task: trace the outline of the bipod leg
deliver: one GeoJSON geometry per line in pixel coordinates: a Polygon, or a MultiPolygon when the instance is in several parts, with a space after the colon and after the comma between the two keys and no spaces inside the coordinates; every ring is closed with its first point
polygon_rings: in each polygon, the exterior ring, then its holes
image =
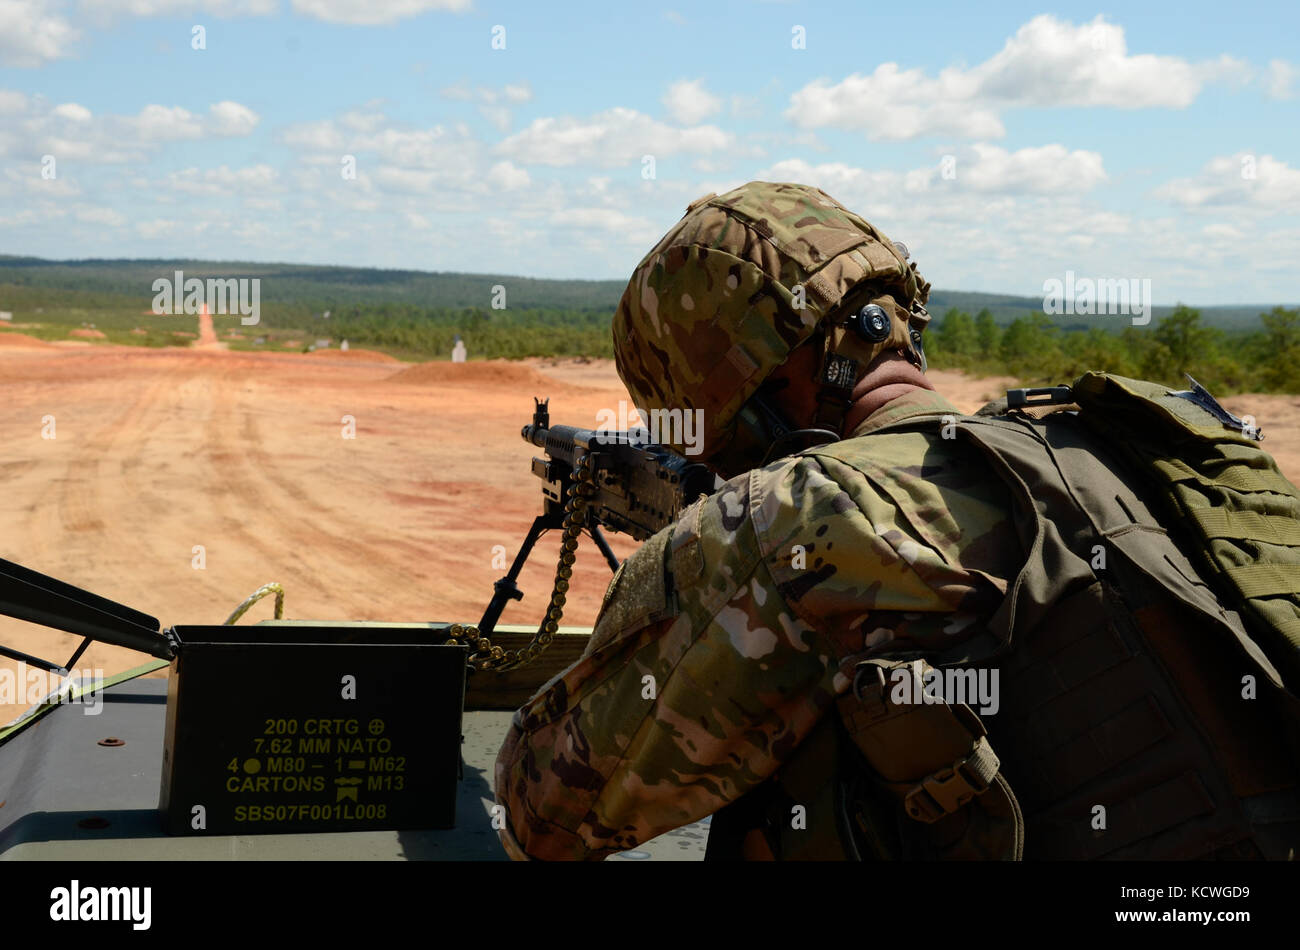
{"type": "Polygon", "coordinates": [[[494,594],[478,626],[480,636],[489,637],[509,600],[522,600],[523,594],[517,584],[518,575],[526,562],[536,542],[547,529],[563,527],[563,512],[559,510],[535,517],[524,541],[521,546],[508,573],[503,577],[494,583],[494,594]]]}
{"type": "Polygon", "coordinates": [[[593,517],[588,526],[590,535],[609,565],[612,571],[616,572],[620,566],[620,562],[610,547],[597,521],[593,517]]]}

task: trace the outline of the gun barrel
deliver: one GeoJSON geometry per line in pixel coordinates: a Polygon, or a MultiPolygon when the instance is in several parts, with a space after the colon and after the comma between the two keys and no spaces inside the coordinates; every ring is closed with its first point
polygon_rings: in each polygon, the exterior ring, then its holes
{"type": "Polygon", "coordinates": [[[596,438],[596,433],[592,430],[563,425],[544,427],[530,424],[523,428],[523,438],[538,447],[543,449],[553,457],[561,458],[572,465],[575,448],[589,449],[596,438]]]}
{"type": "Polygon", "coordinates": [[[628,430],[593,430],[566,425],[544,426],[530,424],[524,426],[521,434],[524,440],[543,450],[552,457],[573,465],[575,450],[596,451],[623,446],[629,446],[642,449],[657,449],[648,442],[648,431],[642,428],[635,428],[628,430]]]}

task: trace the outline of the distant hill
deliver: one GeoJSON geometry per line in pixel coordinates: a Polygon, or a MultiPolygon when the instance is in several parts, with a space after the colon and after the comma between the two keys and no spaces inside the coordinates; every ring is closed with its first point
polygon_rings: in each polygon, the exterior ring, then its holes
{"type": "MultiPolygon", "coordinates": [[[[613,311],[626,285],[624,281],[555,280],[503,275],[264,263],[150,259],[54,261],[31,257],[0,255],[0,283],[63,290],[76,290],[152,299],[152,282],[182,269],[187,277],[261,277],[263,302],[304,303],[322,309],[352,304],[404,303],[430,307],[490,307],[494,285],[506,287],[508,308],[613,311]]],[[[937,320],[954,307],[974,315],[986,307],[1002,325],[1031,313],[1042,313],[1042,298],[934,289],[928,307],[937,320]]],[[[1199,307],[1204,324],[1225,329],[1258,329],[1258,315],[1272,308],[1268,305],[1199,307]]],[[[1081,317],[1061,314],[1052,319],[1066,329],[1084,329],[1099,326],[1118,330],[1130,322],[1121,316],[1081,317]]],[[[1154,307],[1154,323],[1172,311],[1173,307],[1154,307]]]]}
{"type": "MultiPolygon", "coordinates": [[[[1005,325],[1017,318],[1033,313],[1042,313],[1043,298],[932,289],[927,309],[937,321],[950,309],[955,308],[975,316],[981,309],[988,309],[1000,325],[1005,325]]],[[[1204,325],[1226,330],[1259,330],[1259,314],[1269,312],[1274,305],[1242,305],[1198,306],[1188,303],[1200,311],[1204,325]]],[[[1053,321],[1066,330],[1085,330],[1095,328],[1120,329],[1131,324],[1129,318],[1117,315],[1103,315],[1088,317],[1063,315],[1050,315],[1053,321]]],[[[1175,309],[1171,306],[1154,306],[1152,326],[1175,309]]]]}
{"type": "Polygon", "coordinates": [[[262,301],[318,303],[322,306],[392,302],[434,307],[490,307],[494,285],[505,285],[509,308],[614,310],[626,284],[622,281],[551,280],[502,275],[451,273],[303,265],[156,259],[53,261],[37,258],[0,255],[0,283],[137,296],[151,300],[153,280],[182,270],[186,277],[260,278],[262,301]]]}

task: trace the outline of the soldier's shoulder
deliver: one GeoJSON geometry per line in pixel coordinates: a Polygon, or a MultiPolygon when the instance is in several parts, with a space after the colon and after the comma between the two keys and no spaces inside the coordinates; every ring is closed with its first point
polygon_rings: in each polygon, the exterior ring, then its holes
{"type": "Polygon", "coordinates": [[[750,474],[749,506],[760,550],[765,557],[788,558],[795,544],[808,551],[811,543],[827,557],[834,551],[862,551],[864,544],[883,537],[910,550],[907,540],[918,540],[944,559],[957,560],[973,539],[1008,523],[1009,501],[1005,485],[973,445],[944,431],[960,424],[965,417],[948,403],[927,399],[893,421],[919,420],[924,413],[936,413],[926,424],[901,428],[859,428],[853,437],[805,452],[750,474]]]}

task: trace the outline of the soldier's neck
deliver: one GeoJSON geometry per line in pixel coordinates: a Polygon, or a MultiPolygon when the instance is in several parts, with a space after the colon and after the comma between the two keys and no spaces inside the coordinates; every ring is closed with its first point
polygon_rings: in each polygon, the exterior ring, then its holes
{"type": "Polygon", "coordinates": [[[842,431],[847,435],[879,408],[896,398],[918,389],[934,391],[934,387],[920,370],[900,354],[892,353],[878,358],[859,381],[852,392],[853,403],[846,414],[842,431]]]}

